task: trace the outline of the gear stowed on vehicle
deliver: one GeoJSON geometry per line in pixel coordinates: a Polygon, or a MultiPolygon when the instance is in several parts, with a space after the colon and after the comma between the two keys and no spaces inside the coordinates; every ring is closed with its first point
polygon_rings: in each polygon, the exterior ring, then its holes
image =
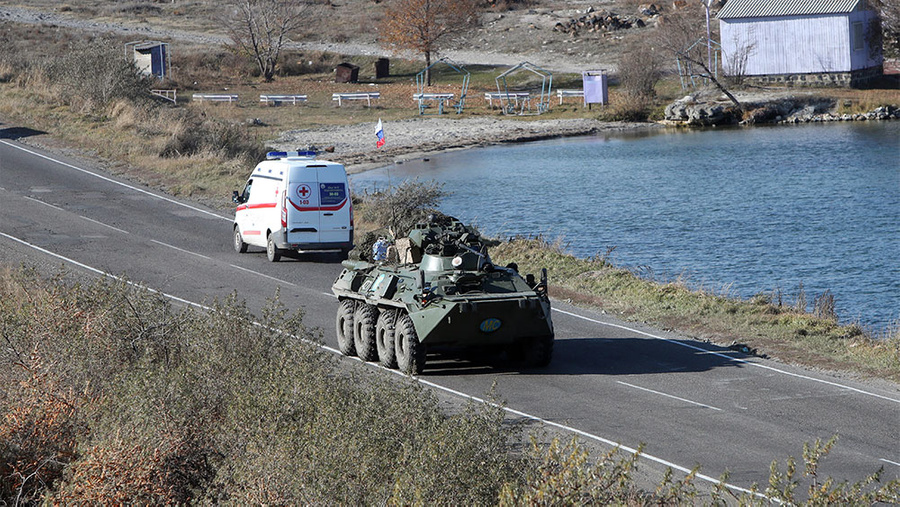
{"type": "Polygon", "coordinates": [[[487,252],[487,246],[476,230],[451,217],[432,217],[427,222],[416,225],[405,238],[400,238],[385,252],[382,243],[370,260],[346,260],[331,289],[340,301],[336,318],[336,333],[340,351],[345,355],[355,356],[412,374],[421,373],[426,362],[426,352],[429,347],[502,349],[515,363],[528,367],[548,366],[552,356],[554,336],[545,268],[537,281],[533,275],[520,276],[515,265],[500,267],[492,264],[487,252]]]}

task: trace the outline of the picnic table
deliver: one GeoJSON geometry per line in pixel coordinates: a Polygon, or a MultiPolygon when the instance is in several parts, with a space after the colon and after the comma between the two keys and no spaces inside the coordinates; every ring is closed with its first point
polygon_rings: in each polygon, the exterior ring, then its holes
{"type": "Polygon", "coordinates": [[[584,91],[580,89],[557,89],[557,95],[559,99],[560,106],[563,102],[564,97],[579,97],[584,98],[584,91]]]}
{"type": "Polygon", "coordinates": [[[367,100],[367,106],[371,106],[371,101],[380,98],[380,92],[354,92],[352,93],[333,93],[332,98],[333,101],[337,101],[339,106],[342,106],[343,101],[350,100],[367,100]]]}
{"type": "Polygon", "coordinates": [[[444,104],[452,101],[455,95],[452,93],[417,93],[413,95],[413,99],[417,101],[420,115],[425,113],[424,112],[428,106],[427,101],[434,101],[438,102],[438,114],[443,114],[443,110],[444,104]]]}
{"type": "Polygon", "coordinates": [[[203,102],[203,101],[224,102],[229,102],[229,103],[238,101],[238,95],[230,94],[198,94],[192,94],[192,100],[203,102]]]}
{"type": "Polygon", "coordinates": [[[524,104],[530,100],[530,92],[485,92],[485,98],[489,103],[489,107],[493,108],[493,100],[502,101],[504,99],[511,101],[518,107],[520,102],[524,104]]]}
{"type": "Polygon", "coordinates": [[[308,99],[307,95],[260,95],[260,101],[268,105],[271,102],[273,105],[277,105],[283,102],[289,102],[295,106],[298,102],[306,102],[308,99]]]}

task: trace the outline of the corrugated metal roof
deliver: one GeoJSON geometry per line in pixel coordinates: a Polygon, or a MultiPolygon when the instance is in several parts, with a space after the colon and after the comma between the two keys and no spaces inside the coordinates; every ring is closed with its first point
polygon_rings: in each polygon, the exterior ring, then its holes
{"type": "Polygon", "coordinates": [[[807,15],[828,14],[842,14],[854,11],[863,0],[728,0],[724,7],[720,10],[717,17],[722,19],[807,15]]]}

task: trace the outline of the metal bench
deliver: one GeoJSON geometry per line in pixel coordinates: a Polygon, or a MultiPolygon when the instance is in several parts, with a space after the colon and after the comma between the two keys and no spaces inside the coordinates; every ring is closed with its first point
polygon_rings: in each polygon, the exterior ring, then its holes
{"type": "Polygon", "coordinates": [[[485,98],[489,103],[489,107],[493,108],[493,100],[501,101],[505,99],[514,103],[517,108],[520,101],[524,103],[528,102],[530,98],[530,92],[485,92],[485,98]]]}
{"type": "Polygon", "coordinates": [[[306,102],[308,99],[307,95],[260,95],[260,102],[267,104],[272,103],[273,105],[277,105],[283,102],[288,102],[295,105],[299,102],[306,102]]]}
{"type": "Polygon", "coordinates": [[[333,93],[332,98],[333,101],[337,101],[339,106],[342,106],[342,102],[346,100],[367,100],[367,106],[371,106],[371,100],[380,98],[380,92],[358,92],[356,93],[333,93]]]}
{"type": "Polygon", "coordinates": [[[438,101],[438,114],[443,114],[443,110],[444,104],[452,101],[455,95],[452,93],[417,93],[413,95],[413,99],[417,101],[420,115],[424,114],[425,109],[428,107],[427,101],[438,101]]]}
{"type": "Polygon", "coordinates": [[[165,99],[174,103],[177,103],[177,89],[153,89],[149,91],[153,95],[165,99]]]}
{"type": "Polygon", "coordinates": [[[564,97],[579,97],[583,99],[584,95],[584,90],[568,89],[557,89],[557,95],[559,99],[559,104],[562,105],[564,97]]]}
{"type": "Polygon", "coordinates": [[[203,102],[203,101],[226,102],[238,102],[238,95],[222,94],[193,94],[192,97],[193,100],[203,102]]]}

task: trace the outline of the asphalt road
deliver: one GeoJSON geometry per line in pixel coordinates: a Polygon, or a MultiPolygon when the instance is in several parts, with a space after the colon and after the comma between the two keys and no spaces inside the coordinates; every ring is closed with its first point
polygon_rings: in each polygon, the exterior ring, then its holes
{"type": "MultiPolygon", "coordinates": [[[[547,369],[513,371],[457,359],[431,358],[420,380],[449,397],[484,396],[495,382],[512,415],[533,419],[549,427],[577,433],[583,441],[599,446],[620,445],[627,450],[645,443],[645,466],[658,469],[670,466],[683,471],[701,464],[701,479],[715,480],[728,469],[730,484],[747,489],[753,482],[765,486],[772,459],[782,464],[788,456],[802,457],[803,443],[839,435],[839,443],[819,468],[822,474],[854,482],[883,467],[885,480],[900,477],[900,387],[877,381],[863,382],[753,357],[666,332],[645,328],[554,301],[554,321],[557,337],[554,360],[547,369]]],[[[190,202],[178,200],[108,174],[86,162],[77,162],[21,144],[17,138],[29,132],[0,124],[0,263],[35,265],[44,270],[58,270],[61,265],[77,276],[121,275],[186,302],[202,304],[235,292],[253,309],[261,308],[280,286],[280,299],[290,307],[304,307],[306,325],[321,327],[327,344],[336,348],[333,327],[337,304],[329,289],[340,268],[339,257],[320,255],[269,263],[262,252],[239,255],[231,248],[231,219],[227,215],[190,202]]]]}

